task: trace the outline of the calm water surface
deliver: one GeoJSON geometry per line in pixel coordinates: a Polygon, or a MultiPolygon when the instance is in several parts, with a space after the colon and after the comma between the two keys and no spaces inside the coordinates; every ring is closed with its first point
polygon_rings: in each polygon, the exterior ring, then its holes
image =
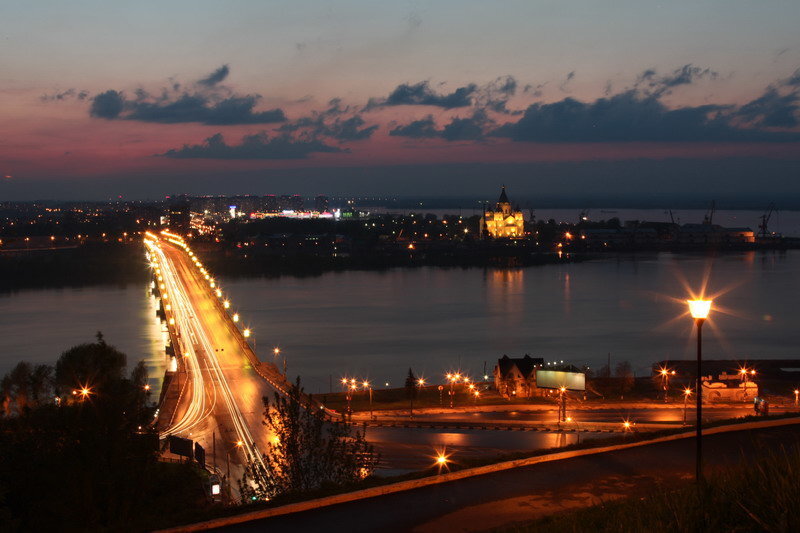
{"type": "Polygon", "coordinates": [[[158,394],[166,362],[164,350],[166,335],[155,314],[157,308],[146,287],[129,285],[125,287],[90,287],[74,289],[42,290],[26,290],[11,294],[0,294],[0,374],[4,374],[19,361],[24,360],[33,363],[54,364],[62,352],[75,345],[95,341],[95,333],[101,330],[107,342],[127,354],[129,367],[143,359],[150,369],[150,379],[154,394],[158,394]]]}
{"type": "MultiPolygon", "coordinates": [[[[638,373],[644,373],[655,359],[695,357],[690,320],[684,313],[687,287],[699,288],[708,277],[708,291],[719,306],[704,329],[704,355],[708,358],[800,358],[797,300],[800,289],[800,251],[735,253],[712,258],[686,254],[659,254],[631,256],[565,265],[553,265],[516,270],[425,269],[333,273],[314,278],[221,280],[222,286],[246,325],[252,328],[258,354],[269,359],[273,346],[280,346],[291,376],[300,374],[308,390],[325,393],[343,375],[369,379],[378,386],[401,386],[409,367],[431,380],[439,380],[442,373],[457,368],[477,377],[501,355],[520,356],[526,354],[599,368],[611,354],[612,364],[629,359],[638,373]]],[[[163,333],[155,317],[154,303],[143,285],[123,288],[98,287],[79,289],[23,291],[0,297],[0,372],[4,373],[19,360],[53,363],[64,349],[75,344],[92,341],[95,331],[102,330],[108,341],[127,353],[132,360],[146,359],[155,379],[164,372],[163,333]]]]}

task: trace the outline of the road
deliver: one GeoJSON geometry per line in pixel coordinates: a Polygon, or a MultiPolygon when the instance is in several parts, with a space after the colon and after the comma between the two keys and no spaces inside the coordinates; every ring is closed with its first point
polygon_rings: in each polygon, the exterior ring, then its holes
{"type": "MultiPolygon", "coordinates": [[[[619,408],[567,411],[573,421],[561,424],[566,431],[557,431],[557,410],[518,410],[425,414],[416,414],[412,422],[407,416],[379,416],[367,430],[367,437],[381,455],[377,475],[394,475],[428,467],[437,450],[445,448],[456,456],[464,458],[491,457],[511,453],[562,447],[589,439],[608,437],[610,432],[623,433],[622,420],[629,420],[634,423],[633,430],[638,432],[681,427],[683,420],[683,408],[619,408]]],[[[715,407],[704,408],[704,422],[741,417],[752,413],[750,406],[734,407],[715,407]]],[[[695,409],[687,409],[687,420],[691,426],[695,416],[695,409]]]]}
{"type": "MultiPolygon", "coordinates": [[[[333,524],[338,529],[355,532],[384,532],[407,531],[424,532],[481,531],[626,496],[640,495],[681,485],[692,479],[694,468],[694,438],[680,440],[524,467],[310,511],[255,521],[220,529],[232,532],[266,531],[277,532],[318,531],[329,530],[333,524]]],[[[800,431],[795,425],[775,428],[712,435],[703,438],[707,469],[733,464],[741,464],[743,456],[782,446],[800,445],[800,431]]]]}
{"type": "Polygon", "coordinates": [[[276,391],[285,390],[285,384],[276,370],[260,365],[257,371],[254,365],[256,359],[239,330],[220,303],[216,284],[177,239],[168,235],[146,241],[165,305],[167,318],[178,339],[179,346],[175,347],[176,354],[182,358],[181,370],[186,384],[174,416],[163,432],[164,436],[172,434],[198,441],[206,450],[207,462],[217,466],[222,474],[231,473],[232,487],[241,476],[246,461],[261,461],[261,450],[265,450],[272,436],[263,423],[263,396],[272,397],[276,391]],[[265,375],[265,369],[273,375],[265,375]]]}
{"type": "MultiPolygon", "coordinates": [[[[604,423],[614,423],[621,424],[624,419],[637,423],[676,425],[681,425],[683,421],[684,409],[675,407],[664,408],[654,407],[652,408],[637,408],[567,409],[567,415],[579,424],[604,423]]],[[[524,410],[508,410],[427,414],[416,414],[413,421],[432,422],[440,421],[490,424],[494,422],[501,423],[524,423],[552,425],[558,423],[558,409],[554,407],[550,409],[524,410]]],[[[743,404],[738,407],[724,406],[726,407],[704,406],[703,413],[704,422],[740,417],[753,414],[752,404],[743,404]]],[[[687,420],[691,423],[695,417],[695,409],[689,405],[686,410],[687,420]]],[[[376,418],[380,420],[409,420],[407,416],[394,417],[387,415],[376,418]]],[[[772,409],[773,414],[784,411],[772,409]]]]}

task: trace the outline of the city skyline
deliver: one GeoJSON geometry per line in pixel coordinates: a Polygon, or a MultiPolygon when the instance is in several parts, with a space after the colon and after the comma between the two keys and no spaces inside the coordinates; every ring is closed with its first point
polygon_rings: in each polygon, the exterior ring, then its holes
{"type": "Polygon", "coordinates": [[[742,197],[767,188],[800,196],[794,179],[799,169],[800,44],[793,29],[800,7],[789,3],[710,2],[702,5],[636,3],[608,8],[590,2],[510,4],[499,11],[478,3],[411,3],[393,7],[352,1],[333,6],[243,2],[233,11],[213,3],[126,7],[87,2],[67,7],[47,2],[4,10],[5,73],[0,81],[5,119],[0,126],[1,193],[6,199],[158,198],[168,194],[236,194],[268,190],[306,194],[481,195],[504,181],[521,195],[696,193],[715,191],[742,197]]]}

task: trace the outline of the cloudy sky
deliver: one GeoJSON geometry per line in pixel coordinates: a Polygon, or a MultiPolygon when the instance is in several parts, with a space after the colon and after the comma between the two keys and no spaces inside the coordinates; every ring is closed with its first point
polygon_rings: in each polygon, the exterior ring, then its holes
{"type": "Polygon", "coordinates": [[[504,182],[526,195],[615,194],[673,194],[683,191],[726,197],[768,191],[800,196],[800,1],[671,1],[667,2],[572,0],[391,2],[369,1],[190,1],[128,2],[0,1],[0,199],[101,197],[156,198],[172,193],[267,193],[404,195],[483,194],[504,182]]]}

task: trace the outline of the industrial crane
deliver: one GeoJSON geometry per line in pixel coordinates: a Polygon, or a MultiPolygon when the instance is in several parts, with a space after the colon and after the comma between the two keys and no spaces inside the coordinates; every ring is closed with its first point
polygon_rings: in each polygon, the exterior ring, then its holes
{"type": "Polygon", "coordinates": [[[774,203],[770,203],[765,213],[760,217],[761,221],[759,225],[758,237],[766,237],[770,235],[768,228],[768,224],[771,217],[775,209],[774,203]]]}

